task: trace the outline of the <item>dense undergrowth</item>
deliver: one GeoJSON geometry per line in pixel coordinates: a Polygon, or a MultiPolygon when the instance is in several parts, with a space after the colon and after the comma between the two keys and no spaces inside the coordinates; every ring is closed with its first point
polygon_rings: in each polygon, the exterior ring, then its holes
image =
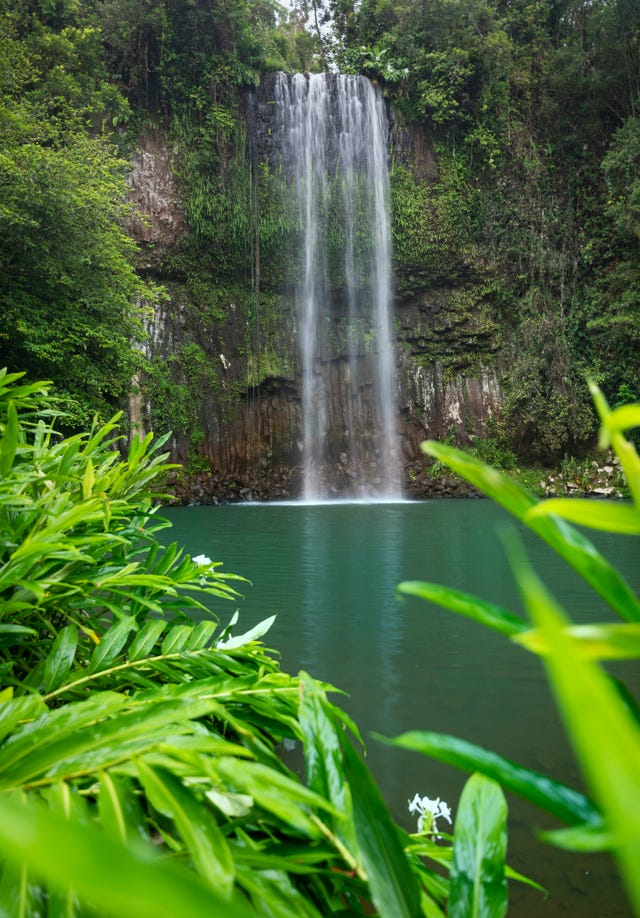
{"type": "Polygon", "coordinates": [[[507,806],[502,788],[527,798],[568,827],[544,832],[544,841],[578,851],[610,850],[617,856],[633,907],[640,913],[638,837],[640,737],[635,701],[600,668],[599,660],[639,657],[640,601],[612,565],[567,521],[615,532],[640,534],[640,460],[622,432],[640,423],[640,405],[610,411],[598,389],[593,390],[602,421],[602,445],[614,450],[629,483],[633,504],[557,499],[538,501],[509,476],[445,444],[426,444],[424,449],[512,512],[572,566],[623,621],[585,626],[570,623],[529,565],[516,532],[504,540],[533,624],[493,604],[435,584],[403,583],[399,590],[424,597],[490,627],[543,657],[595,802],[552,779],[453,736],[417,731],[386,741],[475,772],[463,789],[451,831],[441,831],[450,809],[440,800],[416,795],[409,808],[420,817],[415,835],[396,825],[365,763],[357,727],[326,694],[335,690],[304,673],[288,676],[261,641],[271,618],[237,634],[237,611],[223,627],[199,600],[214,597],[222,605],[239,599],[242,582],[203,554],[190,558],[175,543],[162,547],[155,535],[165,526],[153,484],[167,466],[162,441],[134,439],[122,460],[116,421],[65,439],[57,434],[55,403],[45,386],[2,371],[0,386],[0,913],[11,915],[131,915],[310,916],[376,914],[383,916],[503,916],[508,908],[508,879],[529,882],[506,867],[507,806]],[[301,752],[301,775],[284,764],[281,749],[295,743],[301,752]]]}
{"type": "Polygon", "coordinates": [[[0,912],[7,915],[117,915],[324,916],[329,914],[436,915],[457,898],[466,902],[478,877],[468,871],[474,857],[492,874],[485,894],[506,904],[506,803],[497,784],[476,775],[459,806],[455,831],[464,841],[436,840],[427,798],[419,799],[422,830],[412,837],[395,824],[361,756],[358,729],[325,695],[329,688],[305,674],[287,675],[259,640],[270,624],[270,618],[239,635],[236,613],[224,627],[200,604],[203,597],[235,600],[243,583],[203,554],[191,559],[175,543],[163,548],[155,536],[166,525],[159,516],[153,479],[167,467],[161,441],[134,440],[121,460],[115,421],[65,439],[56,434],[55,404],[43,384],[29,384],[5,370],[0,379],[0,912]],[[304,779],[285,765],[280,754],[284,743],[299,745],[304,763],[304,779]]]}

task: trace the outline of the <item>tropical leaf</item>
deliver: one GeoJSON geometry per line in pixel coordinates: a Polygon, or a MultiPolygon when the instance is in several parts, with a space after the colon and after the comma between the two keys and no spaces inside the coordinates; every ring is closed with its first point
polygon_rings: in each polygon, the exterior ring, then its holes
{"type": "Polygon", "coordinates": [[[217,644],[218,649],[231,650],[242,646],[260,638],[270,629],[277,616],[273,615],[259,623],[243,634],[235,636],[234,635],[221,639],[217,644]]]}
{"type": "Polygon", "coordinates": [[[523,797],[559,819],[570,824],[585,823],[601,824],[601,813],[583,794],[547,776],[521,766],[491,751],[456,737],[427,731],[410,731],[390,740],[376,734],[376,738],[387,744],[416,751],[469,772],[476,771],[497,782],[503,787],[523,797]]]}
{"type": "Polygon", "coordinates": [[[88,673],[95,673],[107,668],[116,658],[124,646],[132,630],[138,629],[135,618],[129,617],[118,622],[106,631],[92,655],[87,668],[88,673]]]}
{"type": "Polygon", "coordinates": [[[167,625],[165,621],[158,619],[151,619],[146,621],[134,638],[129,648],[128,657],[131,662],[133,662],[144,659],[150,652],[167,625]]]}
{"type": "Polygon", "coordinates": [[[350,790],[345,774],[341,736],[342,730],[330,716],[325,693],[306,673],[300,673],[301,685],[299,707],[299,719],[304,738],[307,785],[332,803],[340,817],[332,824],[335,835],[346,848],[342,850],[346,858],[357,866],[357,844],[351,804],[350,790]]]}
{"type": "Polygon", "coordinates": [[[343,738],[344,771],[350,786],[355,828],[361,860],[367,875],[374,904],[382,918],[414,918],[419,914],[420,898],[416,878],[412,871],[402,843],[400,831],[393,821],[380,792],[364,763],[348,739],[343,738]]]}
{"type": "Polygon", "coordinates": [[[210,809],[203,801],[196,798],[190,789],[186,788],[178,778],[166,769],[149,767],[143,760],[138,760],[138,773],[149,800],[156,809],[173,820],[190,853],[197,871],[204,880],[226,900],[230,897],[234,881],[234,863],[227,842],[210,809]]]}
{"type": "Polygon", "coordinates": [[[532,515],[530,511],[539,503],[524,487],[505,474],[450,446],[432,441],[427,441],[421,444],[423,451],[445,463],[464,478],[482,491],[524,523],[545,541],[579,573],[611,606],[623,619],[640,622],[640,602],[622,576],[600,553],[584,535],[557,516],[532,515]]]}
{"type": "Polygon", "coordinates": [[[55,640],[44,665],[44,688],[46,692],[50,692],[57,688],[68,678],[75,656],[78,644],[78,633],[75,625],[67,625],[60,631],[55,640]]]}
{"type": "Polygon", "coordinates": [[[132,779],[115,774],[109,771],[100,771],[99,776],[100,792],[98,798],[100,819],[103,829],[108,836],[125,844],[131,843],[140,838],[149,839],[146,822],[141,811],[138,795],[136,795],[132,779]]]}
{"type": "Polygon", "coordinates": [[[480,774],[474,774],[467,781],[460,797],[455,824],[455,839],[451,872],[448,911],[449,918],[502,918],[507,912],[507,884],[505,874],[505,863],[507,843],[507,805],[500,785],[480,774]]]}
{"type": "Polygon", "coordinates": [[[640,511],[631,505],[591,499],[567,498],[552,498],[536,505],[525,515],[525,522],[542,516],[555,515],[569,521],[583,526],[600,530],[622,534],[640,534],[640,511]]]}
{"type": "Polygon", "coordinates": [[[496,604],[486,602],[462,591],[432,583],[420,581],[405,581],[397,585],[397,590],[404,595],[412,595],[437,604],[509,636],[515,635],[526,630],[528,626],[524,621],[496,604]]]}
{"type": "MultiPolygon", "coordinates": [[[[574,642],[576,652],[584,658],[593,660],[634,659],[640,658],[640,624],[630,623],[601,623],[603,624],[568,625],[565,630],[566,638],[574,642]]],[[[544,632],[538,629],[530,629],[513,637],[513,641],[537,654],[544,655],[549,654],[549,647],[544,632]]]]}
{"type": "Polygon", "coordinates": [[[548,651],[544,657],[550,680],[568,732],[588,783],[602,811],[611,833],[615,852],[634,908],[640,914],[640,785],[637,778],[640,773],[640,731],[637,723],[606,674],[595,664],[583,658],[566,632],[567,620],[561,609],[545,588],[526,560],[523,549],[514,543],[511,550],[512,563],[530,615],[543,635],[548,651]]]}
{"type": "MultiPolygon", "coordinates": [[[[255,911],[239,900],[225,900],[195,876],[164,860],[160,860],[152,847],[141,842],[134,846],[126,847],[94,828],[66,818],[32,801],[21,802],[11,795],[0,794],[0,850],[19,876],[27,871],[58,889],[74,888],[82,901],[115,918],[127,918],[134,914],[139,918],[172,918],[182,914],[200,918],[253,918],[255,911]]],[[[15,914],[20,901],[19,897],[13,899],[8,914],[15,914]]],[[[18,882],[18,889],[33,891],[33,885],[18,882]]],[[[35,914],[37,910],[26,907],[20,912],[26,915],[35,914]]]]}

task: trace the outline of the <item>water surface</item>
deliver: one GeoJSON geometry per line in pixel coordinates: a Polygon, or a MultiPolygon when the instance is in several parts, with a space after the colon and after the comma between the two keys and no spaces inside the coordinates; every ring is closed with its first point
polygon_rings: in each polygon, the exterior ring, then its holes
{"type": "MultiPolygon", "coordinates": [[[[579,787],[579,775],[565,739],[538,659],[491,631],[415,598],[399,600],[395,586],[402,580],[423,579],[451,585],[521,613],[522,606],[500,542],[516,524],[503,510],[484,500],[365,504],[289,505],[266,504],[183,508],[164,512],[174,525],[171,534],[193,554],[203,553],[224,563],[224,569],[252,579],[238,605],[242,630],[275,613],[278,617],[265,642],[280,651],[283,669],[294,673],[303,669],[349,693],[340,702],[355,719],[365,736],[374,731],[390,737],[409,729],[427,729],[457,735],[579,787]]],[[[538,893],[510,884],[510,915],[626,918],[631,913],[607,857],[568,856],[535,840],[532,830],[553,825],[548,816],[510,796],[509,863],[544,883],[552,894],[546,902],[538,893]]],[[[415,753],[391,750],[369,739],[368,760],[394,814],[408,829],[414,826],[406,805],[415,792],[444,798],[454,810],[466,775],[415,753]]],[[[529,554],[545,581],[577,621],[614,619],[605,606],[555,554],[521,527],[529,554]]],[[[638,541],[599,536],[597,545],[624,571],[635,589],[640,585],[637,569],[638,541]]],[[[214,611],[226,621],[237,605],[218,601],[214,611]]]]}

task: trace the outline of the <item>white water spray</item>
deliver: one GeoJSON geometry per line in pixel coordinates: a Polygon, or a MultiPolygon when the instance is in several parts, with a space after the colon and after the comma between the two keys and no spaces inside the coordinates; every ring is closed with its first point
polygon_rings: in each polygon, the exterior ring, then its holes
{"type": "Polygon", "coordinates": [[[302,373],[304,498],[312,501],[338,490],[351,496],[400,497],[400,469],[395,402],[395,368],[391,315],[391,246],[387,155],[388,123],[383,98],[366,77],[331,74],[293,75],[280,74],[275,88],[283,167],[297,199],[300,222],[300,279],[296,291],[302,373]],[[336,489],[336,468],[344,480],[336,489]]]}

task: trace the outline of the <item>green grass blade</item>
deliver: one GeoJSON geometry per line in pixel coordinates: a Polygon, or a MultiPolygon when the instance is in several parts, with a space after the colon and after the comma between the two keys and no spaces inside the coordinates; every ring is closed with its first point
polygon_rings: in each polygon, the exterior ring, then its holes
{"type": "Polygon", "coordinates": [[[494,780],[506,789],[518,794],[564,822],[571,824],[602,821],[600,812],[585,796],[547,776],[521,766],[493,752],[461,739],[447,735],[425,731],[409,731],[393,739],[377,736],[376,738],[388,744],[415,751],[470,772],[476,771],[494,780]]]}
{"type": "Polygon", "coordinates": [[[511,636],[527,630],[528,626],[524,621],[498,605],[484,601],[464,592],[451,588],[428,582],[416,581],[404,581],[397,586],[397,590],[404,595],[412,595],[434,603],[480,623],[506,635],[511,636]]]}
{"type": "Polygon", "coordinates": [[[361,860],[367,873],[371,896],[381,918],[415,918],[420,912],[420,901],[418,885],[400,840],[400,831],[394,823],[378,788],[361,758],[346,737],[343,746],[345,772],[350,785],[354,819],[361,860]]]}
{"type": "Polygon", "coordinates": [[[478,488],[524,523],[560,555],[626,620],[640,621],[640,602],[619,572],[604,558],[584,535],[557,516],[530,516],[530,510],[539,503],[524,487],[506,475],[453,447],[432,441],[427,441],[421,444],[423,451],[445,463],[462,477],[478,488]]]}
{"type": "Polygon", "coordinates": [[[503,918],[507,909],[507,885],[505,875],[505,863],[507,844],[507,805],[500,785],[480,774],[473,774],[466,783],[461,796],[455,822],[453,863],[451,869],[448,911],[449,918],[503,918]]]}

